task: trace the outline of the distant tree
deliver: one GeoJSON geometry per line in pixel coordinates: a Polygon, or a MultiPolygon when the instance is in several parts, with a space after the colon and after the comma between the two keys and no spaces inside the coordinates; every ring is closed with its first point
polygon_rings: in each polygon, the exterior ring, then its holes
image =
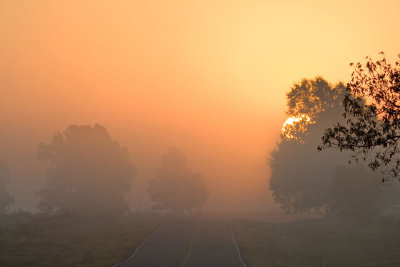
{"type": "Polygon", "coordinates": [[[0,214],[4,214],[7,210],[8,206],[12,204],[14,200],[15,199],[11,196],[7,190],[7,186],[10,180],[10,177],[8,168],[7,164],[1,161],[0,162],[0,214]]]}
{"type": "Polygon", "coordinates": [[[105,127],[98,125],[85,125],[81,126],[71,125],[63,133],[59,133],[54,136],[50,144],[39,144],[38,159],[50,163],[50,167],[47,173],[47,182],[43,190],[39,191],[40,197],[39,208],[45,212],[68,212],[80,214],[105,215],[116,215],[127,211],[128,206],[124,196],[131,190],[131,183],[135,175],[134,167],[131,162],[128,152],[125,148],[121,147],[119,143],[111,138],[105,127]]]}
{"type": "Polygon", "coordinates": [[[320,150],[327,148],[336,148],[342,151],[349,151],[353,152],[352,158],[361,159],[368,162],[369,167],[375,170],[382,166],[383,175],[383,181],[392,182],[393,178],[400,179],[400,150],[399,146],[400,132],[400,60],[396,61],[394,66],[387,62],[383,52],[381,52],[382,56],[380,60],[374,61],[367,56],[365,66],[360,63],[355,64],[351,80],[347,85],[345,96],[343,101],[344,111],[343,115],[347,121],[331,125],[324,133],[322,139],[322,143],[319,147],[320,150]]]}
{"type": "Polygon", "coordinates": [[[326,209],[331,197],[329,193],[334,170],[337,165],[343,164],[343,160],[335,152],[320,154],[316,149],[323,131],[333,121],[341,120],[341,98],[345,89],[343,84],[332,85],[322,78],[318,77],[312,80],[303,80],[299,83],[294,84],[287,96],[288,109],[287,113],[289,117],[298,117],[305,115],[311,119],[307,122],[301,120],[292,123],[290,131],[284,130],[276,149],[272,152],[270,160],[271,173],[270,184],[274,199],[286,213],[309,212],[319,212],[326,209]]]}
{"type": "Polygon", "coordinates": [[[180,151],[175,148],[171,148],[162,158],[160,165],[156,172],[156,179],[149,181],[148,192],[150,195],[151,199],[155,204],[154,208],[161,210],[171,210],[177,213],[181,213],[195,209],[201,208],[205,203],[207,198],[208,193],[202,174],[193,172],[188,168],[186,158],[180,151]]]}

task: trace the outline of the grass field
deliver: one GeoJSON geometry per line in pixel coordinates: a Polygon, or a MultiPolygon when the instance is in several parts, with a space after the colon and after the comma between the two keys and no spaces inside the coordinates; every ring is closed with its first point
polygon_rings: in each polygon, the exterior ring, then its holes
{"type": "Polygon", "coordinates": [[[388,224],[383,222],[365,225],[352,222],[335,222],[324,219],[309,219],[283,223],[272,223],[252,221],[235,221],[234,230],[244,259],[251,267],[266,266],[391,266],[400,266],[400,225],[388,224]]]}
{"type": "Polygon", "coordinates": [[[117,219],[91,218],[56,217],[36,216],[24,214],[15,214],[0,219],[0,266],[109,266],[128,257],[137,246],[154,230],[162,223],[163,217],[152,215],[132,215],[117,219]]]}

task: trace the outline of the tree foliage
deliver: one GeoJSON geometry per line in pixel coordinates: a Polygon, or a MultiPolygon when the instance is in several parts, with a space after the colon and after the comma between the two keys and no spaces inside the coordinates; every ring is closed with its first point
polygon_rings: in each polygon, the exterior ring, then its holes
{"type": "Polygon", "coordinates": [[[156,172],[156,179],[149,181],[148,192],[150,195],[151,199],[155,204],[154,208],[161,210],[172,210],[178,213],[200,208],[205,204],[208,193],[203,176],[199,173],[194,172],[189,169],[187,165],[187,160],[183,153],[175,148],[171,148],[162,158],[161,163],[156,172]]]}
{"type": "Polygon", "coordinates": [[[360,220],[364,222],[376,217],[379,211],[380,205],[386,204],[390,205],[392,202],[383,203],[382,194],[385,190],[377,182],[377,177],[375,173],[361,165],[343,165],[335,168],[331,182],[329,196],[330,194],[329,211],[330,215],[339,216],[343,218],[356,219],[360,220]]]}
{"type": "Polygon", "coordinates": [[[313,211],[318,212],[326,208],[330,201],[330,185],[335,166],[343,163],[341,157],[336,156],[339,153],[326,153],[322,154],[317,152],[316,148],[319,142],[319,138],[325,128],[333,121],[340,120],[341,108],[341,100],[340,96],[343,95],[344,85],[340,83],[335,85],[332,85],[322,78],[318,77],[311,80],[303,80],[299,83],[294,84],[287,96],[288,109],[287,114],[290,116],[298,116],[302,114],[309,116],[312,121],[311,123],[305,123],[301,121],[294,122],[289,137],[286,132],[281,136],[281,140],[278,144],[276,149],[272,152],[270,162],[271,170],[270,189],[272,190],[275,201],[280,204],[283,210],[288,213],[303,212],[313,211]],[[296,126],[299,122],[304,124],[300,127],[296,126]]]}
{"type": "Polygon", "coordinates": [[[1,161],[0,162],[0,214],[2,214],[6,212],[9,205],[13,204],[14,199],[9,193],[7,190],[8,183],[10,182],[10,177],[9,170],[7,164],[1,161]]]}
{"type": "Polygon", "coordinates": [[[38,160],[49,162],[49,169],[47,173],[47,182],[44,189],[40,191],[40,199],[39,208],[46,212],[69,212],[81,214],[108,215],[120,214],[127,210],[127,204],[124,195],[130,191],[135,172],[127,151],[117,141],[113,140],[105,128],[101,125],[85,126],[71,125],[62,133],[57,133],[49,144],[40,144],[38,151],[38,160]]]}
{"type": "Polygon", "coordinates": [[[309,132],[308,127],[317,121],[320,115],[326,112],[340,108],[341,104],[340,100],[342,100],[345,89],[344,84],[340,83],[333,85],[329,83],[321,77],[317,77],[314,79],[302,79],[299,83],[295,83],[287,94],[287,114],[289,117],[300,118],[295,123],[286,125],[284,131],[285,131],[285,135],[297,140],[303,139],[309,132]]]}
{"type": "Polygon", "coordinates": [[[375,215],[381,200],[381,188],[374,178],[376,177],[371,171],[367,171],[363,166],[348,166],[346,158],[336,151],[326,151],[319,153],[316,148],[320,142],[320,137],[326,128],[334,122],[342,123],[343,102],[345,87],[342,83],[333,85],[319,77],[313,80],[304,80],[293,86],[288,94],[288,116],[308,115],[311,122],[294,121],[292,136],[288,136],[284,133],[276,149],[272,152],[270,161],[271,171],[270,188],[273,192],[274,199],[286,213],[315,212],[337,217],[364,220],[371,218],[375,215]],[[300,126],[295,125],[302,122],[300,126]]]}
{"type": "Polygon", "coordinates": [[[400,59],[393,65],[388,62],[381,51],[382,58],[374,62],[370,57],[367,57],[364,65],[360,63],[355,64],[351,64],[354,68],[350,82],[347,84],[345,96],[343,101],[345,122],[335,124],[325,130],[322,139],[322,143],[319,147],[320,150],[326,148],[336,148],[341,151],[345,150],[353,152],[353,156],[356,160],[361,159],[368,162],[369,167],[375,170],[382,166],[384,176],[383,181],[391,182],[395,178],[400,178],[400,150],[398,142],[400,138],[400,59]]]}
{"type": "Polygon", "coordinates": [[[344,92],[344,85],[340,83],[333,85],[329,83],[321,77],[317,77],[314,79],[302,79],[299,83],[295,83],[287,94],[287,105],[288,109],[287,114],[290,116],[300,116],[298,115],[306,114],[313,120],[317,119],[318,115],[327,110],[333,108],[341,102],[338,101],[344,92]]]}
{"type": "Polygon", "coordinates": [[[269,187],[272,191],[275,202],[280,205],[285,213],[322,212],[330,201],[328,193],[330,189],[331,174],[334,170],[335,164],[338,160],[329,153],[322,156],[317,154],[315,150],[316,142],[298,142],[293,140],[283,139],[271,154],[270,162],[271,172],[269,187]]]}

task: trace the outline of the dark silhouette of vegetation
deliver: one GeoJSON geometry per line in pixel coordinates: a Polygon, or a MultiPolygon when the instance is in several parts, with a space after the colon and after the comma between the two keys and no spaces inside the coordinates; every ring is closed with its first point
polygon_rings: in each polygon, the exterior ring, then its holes
{"type": "Polygon", "coordinates": [[[156,172],[156,179],[149,181],[148,192],[150,194],[151,200],[155,203],[154,208],[161,210],[171,210],[177,213],[189,212],[195,209],[201,208],[205,204],[208,193],[203,177],[200,173],[197,173],[190,170],[187,165],[187,160],[183,153],[175,148],[171,148],[162,158],[160,165],[156,172]]]}
{"type": "Polygon", "coordinates": [[[330,188],[330,194],[329,211],[332,216],[353,219],[357,219],[365,223],[378,216],[380,208],[383,203],[382,194],[384,190],[377,182],[377,177],[375,173],[361,165],[349,166],[351,165],[341,165],[343,166],[336,167],[334,171],[330,188]]]}
{"type": "Polygon", "coordinates": [[[314,79],[303,79],[300,83],[295,83],[287,94],[287,106],[288,108],[287,115],[292,116],[298,116],[306,113],[311,119],[313,121],[317,119],[321,113],[338,106],[340,102],[339,100],[343,95],[345,89],[343,84],[339,83],[335,85],[329,84],[326,80],[321,77],[317,77],[314,79]]]}
{"type": "Polygon", "coordinates": [[[290,131],[284,131],[276,149],[272,152],[270,162],[271,170],[270,189],[272,190],[274,199],[286,213],[295,213],[310,212],[323,213],[345,217],[349,214],[354,215],[359,219],[370,216],[378,201],[378,197],[374,197],[380,189],[378,183],[371,183],[371,179],[357,179],[353,177],[363,177],[372,175],[360,167],[353,167],[345,168],[347,162],[338,151],[326,151],[326,153],[318,153],[317,149],[323,130],[334,122],[341,122],[343,109],[342,104],[345,88],[342,83],[332,85],[320,77],[312,80],[304,80],[293,86],[287,95],[288,101],[288,116],[297,116],[306,115],[310,117],[310,121],[301,120],[292,124],[290,131]],[[357,186],[352,185],[353,181],[357,181],[357,186]],[[361,194],[358,192],[360,188],[364,190],[361,194]]]}
{"type": "Polygon", "coordinates": [[[321,115],[340,108],[340,100],[343,96],[345,88],[343,84],[339,83],[335,85],[331,85],[321,77],[317,77],[314,79],[303,79],[300,83],[295,83],[287,94],[287,105],[288,109],[286,113],[290,117],[301,117],[307,116],[307,119],[302,119],[291,125],[287,125],[285,129],[286,137],[290,137],[290,139],[300,140],[306,137],[310,132],[308,127],[318,121],[321,115]]]}
{"type": "Polygon", "coordinates": [[[6,212],[8,207],[13,203],[14,199],[9,193],[7,190],[7,187],[10,180],[10,176],[9,171],[7,164],[1,161],[0,162],[0,215],[5,213],[6,212]]]}
{"type": "Polygon", "coordinates": [[[128,151],[112,138],[104,127],[100,125],[91,126],[87,125],[82,126],[72,125],[63,132],[55,135],[50,144],[40,144],[38,151],[38,159],[50,163],[47,175],[47,182],[45,188],[40,191],[40,199],[39,208],[46,213],[59,212],[68,212],[80,214],[107,215],[120,214],[128,210],[128,206],[125,199],[125,194],[131,190],[131,183],[135,175],[134,167],[131,162],[128,151]]]}
{"type": "Polygon", "coordinates": [[[288,109],[287,113],[288,117],[306,115],[310,117],[309,123],[303,120],[296,122],[289,126],[289,131],[285,131],[285,135],[281,135],[281,140],[276,149],[272,152],[270,162],[271,170],[270,189],[272,190],[275,201],[280,204],[284,211],[289,213],[313,211],[318,212],[329,203],[329,185],[335,162],[339,164],[336,156],[331,153],[327,153],[323,155],[319,155],[315,149],[318,143],[316,137],[322,130],[329,120],[338,118],[337,111],[340,107],[340,96],[344,90],[344,85],[340,84],[333,86],[320,77],[313,80],[304,79],[299,83],[294,84],[287,96],[288,109]]]}
{"type": "Polygon", "coordinates": [[[353,151],[352,158],[365,160],[371,169],[375,170],[381,167],[384,175],[383,181],[391,182],[395,178],[400,178],[400,150],[398,142],[400,138],[400,60],[397,61],[394,66],[387,62],[387,61],[382,51],[382,58],[374,62],[370,57],[367,57],[365,65],[358,63],[354,65],[351,81],[347,84],[345,96],[343,101],[345,121],[334,125],[326,129],[322,138],[322,143],[319,147],[320,150],[327,148],[336,148],[342,151],[353,151]]]}

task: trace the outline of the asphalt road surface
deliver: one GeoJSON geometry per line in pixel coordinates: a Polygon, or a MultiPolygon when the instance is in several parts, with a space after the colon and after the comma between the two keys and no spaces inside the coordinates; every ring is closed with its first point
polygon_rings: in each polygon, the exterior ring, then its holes
{"type": "Polygon", "coordinates": [[[192,220],[173,220],[165,223],[148,237],[125,262],[114,265],[120,267],[183,267],[244,267],[245,265],[241,260],[228,222],[219,220],[202,220],[198,221],[192,220]]]}

